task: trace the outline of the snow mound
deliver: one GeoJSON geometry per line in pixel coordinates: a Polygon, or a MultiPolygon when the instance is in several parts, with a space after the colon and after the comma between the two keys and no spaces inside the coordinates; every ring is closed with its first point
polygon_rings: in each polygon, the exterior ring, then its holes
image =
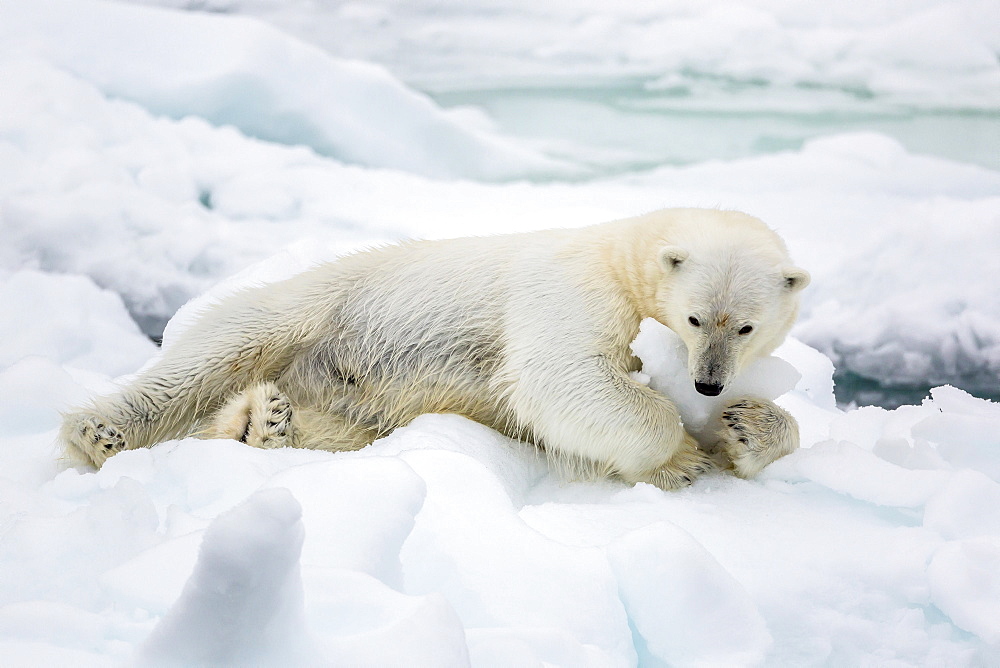
{"type": "Polygon", "coordinates": [[[9,1],[0,10],[0,48],[9,53],[38,56],[94,85],[107,96],[135,101],[154,114],[177,118],[200,116],[215,125],[232,125],[246,134],[279,143],[309,146],[319,153],[349,163],[406,170],[435,177],[459,176],[500,179],[561,170],[557,162],[478,130],[461,125],[426,97],[409,89],[376,64],[338,60],[255,19],[235,16],[207,15],[84,0],[9,1]]]}
{"type": "Polygon", "coordinates": [[[140,331],[124,307],[118,293],[100,289],[84,276],[58,275],[23,269],[0,281],[0,312],[7,314],[0,323],[0,339],[10,342],[0,350],[0,370],[30,355],[43,356],[57,363],[83,369],[120,375],[134,370],[154,352],[155,346],[140,331]],[[62,315],[57,326],[46,314],[59,311],[62,315]],[[80,337],[81,332],[91,332],[88,336],[80,337]]]}
{"type": "Polygon", "coordinates": [[[1000,643],[1000,537],[992,536],[947,543],[935,553],[927,571],[934,603],[960,627],[983,638],[986,642],[995,645],[1000,643]]]}
{"type": "Polygon", "coordinates": [[[298,563],[304,534],[300,505],[286,489],[259,490],[234,508],[221,515],[206,529],[194,570],[181,596],[152,632],[140,651],[140,662],[150,665],[229,664],[250,663],[264,665],[299,664],[310,661],[309,642],[304,633],[303,593],[298,563]]]}

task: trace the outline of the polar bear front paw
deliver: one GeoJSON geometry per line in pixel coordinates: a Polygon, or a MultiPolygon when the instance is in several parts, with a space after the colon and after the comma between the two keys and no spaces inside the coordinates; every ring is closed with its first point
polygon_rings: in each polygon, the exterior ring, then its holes
{"type": "Polygon", "coordinates": [[[229,438],[243,442],[251,446],[266,449],[289,447],[293,446],[294,431],[293,422],[293,410],[287,397],[272,383],[262,383],[246,390],[229,401],[217,414],[205,436],[219,438],[229,438]]]}
{"type": "Polygon", "coordinates": [[[729,405],[721,415],[722,424],[718,433],[721,448],[731,462],[737,475],[744,478],[754,477],[766,466],[781,457],[794,451],[798,446],[798,425],[791,415],[770,401],[748,398],[744,398],[729,405]]]}
{"type": "Polygon", "coordinates": [[[99,416],[83,414],[68,415],[64,421],[61,433],[62,440],[66,448],[67,454],[71,459],[100,468],[107,459],[118,452],[127,449],[127,442],[121,431],[99,416]]]}
{"type": "Polygon", "coordinates": [[[696,441],[687,434],[683,445],[671,458],[667,463],[655,471],[644,481],[652,484],[664,490],[675,490],[689,485],[701,475],[719,469],[710,454],[698,448],[696,441]]]}

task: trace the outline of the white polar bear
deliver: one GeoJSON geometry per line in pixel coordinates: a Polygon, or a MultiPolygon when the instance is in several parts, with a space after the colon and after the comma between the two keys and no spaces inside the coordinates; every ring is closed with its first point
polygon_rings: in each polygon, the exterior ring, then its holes
{"type": "Polygon", "coordinates": [[[679,208],[584,228],[478,238],[411,242],[346,256],[281,282],[243,290],[210,307],[149,367],[116,395],[95,399],[87,409],[66,416],[60,435],[70,456],[98,466],[114,453],[188,435],[232,438],[263,448],[290,446],[334,450],[359,449],[423,413],[454,412],[536,445],[559,461],[593,473],[675,489],[712,467],[712,449],[725,455],[738,474],[748,476],[798,446],[798,428],[792,417],[769,401],[733,396],[713,443],[698,444],[685,430],[671,400],[630,377],[639,366],[629,347],[644,317],[653,317],[679,334],[689,350],[691,379],[700,393],[717,396],[748,362],[770,354],[785,337],[797,314],[799,290],[809,282],[808,273],[792,265],[782,240],[762,222],[743,213],[679,208]]]}

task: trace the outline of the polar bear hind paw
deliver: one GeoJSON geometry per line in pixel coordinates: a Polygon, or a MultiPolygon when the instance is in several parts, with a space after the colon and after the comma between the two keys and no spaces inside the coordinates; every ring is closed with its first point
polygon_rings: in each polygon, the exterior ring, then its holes
{"type": "Polygon", "coordinates": [[[794,451],[798,446],[798,425],[792,416],[772,402],[749,398],[744,398],[729,405],[721,414],[721,427],[718,433],[720,448],[731,461],[734,471],[739,477],[748,478],[754,477],[766,466],[781,457],[794,451]]]}
{"type": "Polygon", "coordinates": [[[216,415],[205,436],[217,438],[229,438],[243,442],[253,447],[268,449],[293,446],[295,431],[293,424],[293,409],[287,397],[272,383],[261,383],[245,390],[231,399],[216,415]]]}
{"type": "Polygon", "coordinates": [[[64,423],[62,434],[62,440],[66,445],[67,454],[71,459],[100,468],[107,459],[118,452],[127,449],[127,443],[121,431],[99,416],[82,414],[67,417],[64,423]]]}
{"type": "Polygon", "coordinates": [[[683,448],[676,453],[667,463],[652,473],[644,482],[648,482],[664,490],[673,490],[688,486],[703,474],[718,470],[717,463],[710,454],[698,448],[691,437],[687,437],[683,448]]]}

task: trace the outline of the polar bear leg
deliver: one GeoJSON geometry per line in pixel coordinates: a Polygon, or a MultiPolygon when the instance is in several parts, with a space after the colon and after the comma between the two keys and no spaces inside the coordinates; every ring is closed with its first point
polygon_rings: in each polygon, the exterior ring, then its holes
{"type": "Polygon", "coordinates": [[[799,445],[798,424],[792,416],[772,402],[753,398],[743,398],[729,405],[721,415],[722,424],[718,433],[721,449],[731,461],[736,474],[744,478],[754,477],[766,466],[781,457],[794,451],[799,445]]]}
{"type": "Polygon", "coordinates": [[[109,457],[127,448],[126,439],[120,430],[98,415],[83,413],[78,413],[67,416],[62,426],[61,437],[66,447],[66,454],[72,460],[100,467],[109,457]]]}
{"type": "Polygon", "coordinates": [[[60,436],[68,458],[76,462],[100,468],[109,457],[123,450],[148,447],[157,442],[189,435],[192,428],[202,420],[207,406],[218,405],[217,397],[226,396],[228,380],[211,368],[189,368],[184,359],[166,353],[159,363],[143,373],[118,392],[93,399],[81,409],[64,415],[60,436]]]}
{"type": "Polygon", "coordinates": [[[293,406],[286,395],[274,383],[264,382],[250,387],[230,399],[211,419],[207,427],[197,435],[202,438],[228,438],[246,443],[251,446],[265,449],[291,447],[335,451],[357,450],[371,443],[379,435],[372,430],[354,425],[332,410],[320,410],[310,407],[293,406]]]}
{"type": "Polygon", "coordinates": [[[667,463],[635,482],[648,482],[664,490],[672,490],[690,485],[699,476],[718,468],[716,463],[709,454],[699,448],[695,439],[685,432],[683,442],[667,463]]]}
{"type": "Polygon", "coordinates": [[[265,449],[287,447],[294,445],[296,433],[294,414],[290,402],[274,383],[267,382],[253,386],[236,395],[225,404],[212,419],[208,427],[198,435],[204,438],[228,438],[240,441],[252,446],[265,449]]]}

